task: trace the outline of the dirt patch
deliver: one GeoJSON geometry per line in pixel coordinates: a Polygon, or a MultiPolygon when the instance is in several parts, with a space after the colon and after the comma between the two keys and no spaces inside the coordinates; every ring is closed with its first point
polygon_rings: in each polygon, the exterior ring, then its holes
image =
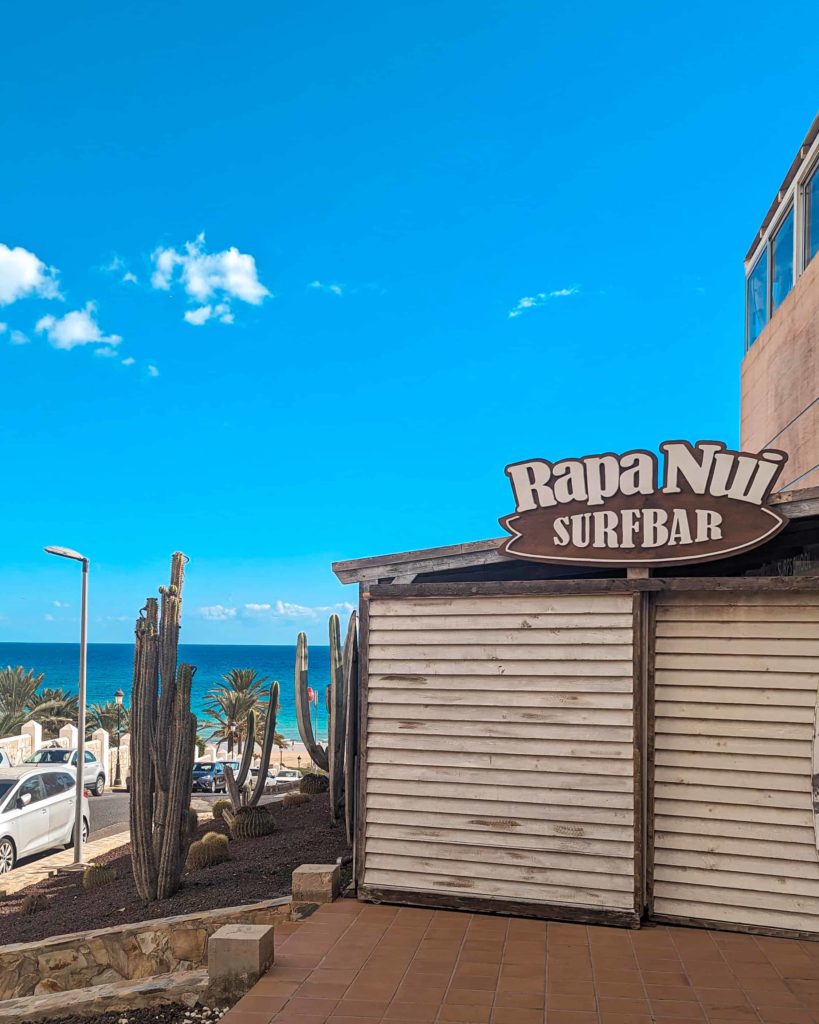
{"type": "MultiPolygon", "coordinates": [[[[116,866],[117,881],[87,892],[76,874],[60,874],[0,900],[0,933],[11,942],[33,941],[76,931],[89,930],[267,900],[290,894],[292,870],[304,863],[332,863],[349,852],[343,826],[330,825],[328,794],[319,794],[308,803],[283,810],[281,803],[270,804],[278,828],[270,836],[230,843],[231,860],[184,877],[179,893],[167,900],[145,904],[137,894],[131,873],[130,844],[97,858],[97,862],[116,866]],[[24,898],[34,892],[46,895],[45,906],[30,916],[20,913],[24,898]]],[[[224,823],[200,815],[199,837],[210,830],[230,835],[224,823]]]]}

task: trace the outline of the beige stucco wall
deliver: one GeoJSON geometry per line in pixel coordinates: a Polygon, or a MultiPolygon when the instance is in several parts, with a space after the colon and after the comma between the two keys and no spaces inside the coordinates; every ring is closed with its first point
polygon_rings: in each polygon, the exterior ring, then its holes
{"type": "Polygon", "coordinates": [[[810,264],[743,360],[741,375],[741,449],[756,452],[767,446],[789,452],[789,461],[781,480],[782,486],[801,477],[796,487],[819,486],[819,446],[819,308],[819,257],[810,264]]]}

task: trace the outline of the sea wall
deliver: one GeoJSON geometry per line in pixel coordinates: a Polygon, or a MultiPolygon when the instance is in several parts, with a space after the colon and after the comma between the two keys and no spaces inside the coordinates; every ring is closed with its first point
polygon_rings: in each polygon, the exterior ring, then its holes
{"type": "Polygon", "coordinates": [[[0,946],[0,1001],[25,996],[60,992],[145,978],[175,972],[196,970],[206,965],[207,941],[210,935],[225,924],[241,923],[277,925],[289,919],[291,908],[290,896],[278,899],[195,914],[149,920],[128,925],[58,936],[42,941],[0,946]]]}

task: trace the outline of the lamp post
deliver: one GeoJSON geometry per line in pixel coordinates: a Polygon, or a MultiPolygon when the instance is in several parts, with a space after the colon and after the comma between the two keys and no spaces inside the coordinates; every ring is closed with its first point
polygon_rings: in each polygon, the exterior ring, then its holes
{"type": "Polygon", "coordinates": [[[117,708],[117,740],[116,763],[114,783],[115,788],[121,787],[120,743],[121,739],[121,716],[124,697],[124,693],[121,688],[116,691],[114,697],[117,708]]]}
{"type": "Polygon", "coordinates": [[[301,761],[301,756],[299,755],[297,755],[297,762],[298,768],[300,771],[301,761]]]}
{"type": "Polygon", "coordinates": [[[87,604],[89,559],[76,551],[64,547],[50,546],[43,549],[49,554],[81,562],[82,566],[79,681],[78,708],[78,717],[77,764],[75,794],[74,856],[74,866],[83,865],[83,804],[86,718],[87,623],[87,604]]]}

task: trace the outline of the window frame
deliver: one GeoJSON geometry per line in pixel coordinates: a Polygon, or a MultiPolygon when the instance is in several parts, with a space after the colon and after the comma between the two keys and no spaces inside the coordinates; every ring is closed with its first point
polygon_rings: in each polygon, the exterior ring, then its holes
{"type": "Polygon", "coordinates": [[[790,200],[770,231],[767,242],[768,256],[768,311],[766,326],[771,320],[774,314],[781,306],[795,286],[798,279],[797,266],[798,249],[796,228],[797,216],[797,207],[794,196],[790,200]],[[776,239],[789,216],[793,216],[792,231],[792,239],[791,284],[787,293],[778,305],[774,305],[774,252],[776,239]]]}
{"type": "MultiPolygon", "coordinates": [[[[817,250],[812,259],[809,255],[809,248],[810,242],[808,217],[810,201],[809,196],[809,187],[815,180],[819,186],[819,156],[811,162],[801,182],[799,193],[801,212],[801,242],[798,246],[800,257],[800,276],[815,258],[819,257],[819,238],[816,239],[817,250]]],[[[819,198],[819,189],[817,189],[817,198],[819,198]]]]}
{"type": "Polygon", "coordinates": [[[771,319],[771,265],[769,240],[767,238],[756,259],[752,264],[745,278],[745,317],[746,321],[745,340],[745,348],[746,354],[759,338],[771,319]],[[751,340],[751,322],[749,297],[751,281],[758,267],[763,259],[766,264],[765,311],[765,320],[762,328],[753,340],[751,340]]]}

